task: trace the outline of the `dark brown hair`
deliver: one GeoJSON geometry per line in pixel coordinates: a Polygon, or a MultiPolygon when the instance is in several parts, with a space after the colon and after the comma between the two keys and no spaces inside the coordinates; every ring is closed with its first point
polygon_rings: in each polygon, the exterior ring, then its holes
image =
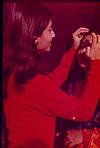
{"type": "Polygon", "coordinates": [[[7,83],[10,76],[13,71],[14,71],[14,81],[16,86],[18,87],[24,84],[29,80],[33,78],[37,73],[44,73],[45,70],[46,72],[45,64],[42,64],[41,59],[40,61],[40,56],[37,51],[36,46],[34,42],[36,38],[37,37],[41,35],[44,30],[47,26],[51,18],[51,12],[43,5],[39,3],[30,2],[26,2],[26,3],[21,2],[19,3],[10,3],[9,6],[9,13],[6,19],[6,14],[4,19],[5,20],[4,25],[5,23],[4,30],[4,41],[3,60],[3,93],[5,97],[7,93],[7,83]]]}

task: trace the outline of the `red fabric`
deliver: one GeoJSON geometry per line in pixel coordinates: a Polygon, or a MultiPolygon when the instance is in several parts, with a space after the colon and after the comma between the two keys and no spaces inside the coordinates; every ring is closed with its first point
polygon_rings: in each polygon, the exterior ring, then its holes
{"type": "Polygon", "coordinates": [[[100,61],[98,60],[92,62],[91,65],[91,71],[89,72],[89,76],[87,82],[86,88],[80,98],[74,96],[70,96],[68,95],[59,88],[60,84],[65,80],[68,73],[69,69],[71,66],[71,62],[74,55],[74,51],[75,50],[71,49],[70,53],[65,53],[65,54],[61,63],[55,70],[55,71],[46,76],[45,76],[38,74],[34,79],[29,81],[25,86],[24,91],[21,93],[16,93],[14,90],[13,77],[13,75],[9,81],[8,88],[8,97],[5,101],[4,106],[6,117],[7,125],[9,132],[9,147],[12,148],[25,148],[29,147],[36,148],[53,148],[54,137],[55,131],[55,123],[56,117],[61,117],[67,119],[72,119],[75,117],[74,119],[79,120],[88,120],[92,115],[95,109],[98,99],[100,95],[100,61]],[[97,74],[97,70],[98,68],[98,72],[97,74]]]}
{"type": "Polygon", "coordinates": [[[83,143],[84,147],[93,148],[100,148],[100,129],[98,128],[93,128],[92,130],[90,129],[84,129],[83,132],[83,143]]]}

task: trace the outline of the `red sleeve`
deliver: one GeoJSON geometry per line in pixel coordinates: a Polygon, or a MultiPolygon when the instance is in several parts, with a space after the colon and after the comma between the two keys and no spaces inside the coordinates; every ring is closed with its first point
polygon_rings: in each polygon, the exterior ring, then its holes
{"type": "Polygon", "coordinates": [[[66,80],[69,70],[71,67],[72,61],[76,50],[72,48],[71,47],[70,51],[65,53],[61,61],[59,66],[51,73],[50,72],[50,77],[55,80],[58,84],[59,85],[60,85],[66,80]]]}
{"type": "MultiPolygon", "coordinates": [[[[90,71],[85,89],[81,97],[71,96],[67,95],[66,93],[59,89],[58,85],[53,81],[44,78],[42,82],[41,80],[41,85],[39,85],[39,93],[38,91],[39,102],[38,106],[40,111],[51,116],[60,117],[67,119],[71,119],[72,120],[74,116],[75,118],[75,120],[85,120],[83,121],[90,119],[94,112],[100,95],[100,61],[93,61],[91,67],[91,71],[90,71]]],[[[41,77],[42,79],[42,76],[41,77]]]]}

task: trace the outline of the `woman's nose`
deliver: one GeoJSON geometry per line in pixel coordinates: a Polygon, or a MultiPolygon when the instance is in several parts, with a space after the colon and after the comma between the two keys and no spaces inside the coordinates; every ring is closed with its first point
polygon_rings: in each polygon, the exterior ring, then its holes
{"type": "Polygon", "coordinates": [[[55,36],[55,34],[53,30],[52,29],[51,36],[52,34],[52,38],[56,37],[55,36]]]}

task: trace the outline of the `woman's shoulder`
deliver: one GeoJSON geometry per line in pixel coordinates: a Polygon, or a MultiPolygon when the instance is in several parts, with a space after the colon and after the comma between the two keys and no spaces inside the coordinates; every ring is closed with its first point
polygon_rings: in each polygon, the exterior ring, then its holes
{"type": "Polygon", "coordinates": [[[38,74],[38,75],[29,81],[26,85],[32,87],[32,86],[36,86],[43,87],[48,85],[51,81],[50,77],[47,75],[38,74]]]}
{"type": "Polygon", "coordinates": [[[12,74],[9,79],[8,84],[8,91],[9,95],[20,96],[25,95],[25,93],[27,97],[28,94],[36,94],[40,92],[40,93],[47,89],[48,89],[49,86],[50,88],[52,83],[50,77],[47,75],[38,74],[33,78],[26,83],[24,84],[20,87],[19,88],[20,90],[16,92],[15,88],[16,88],[14,81],[14,74],[12,74]],[[21,90],[22,87],[22,92],[21,90]]]}

